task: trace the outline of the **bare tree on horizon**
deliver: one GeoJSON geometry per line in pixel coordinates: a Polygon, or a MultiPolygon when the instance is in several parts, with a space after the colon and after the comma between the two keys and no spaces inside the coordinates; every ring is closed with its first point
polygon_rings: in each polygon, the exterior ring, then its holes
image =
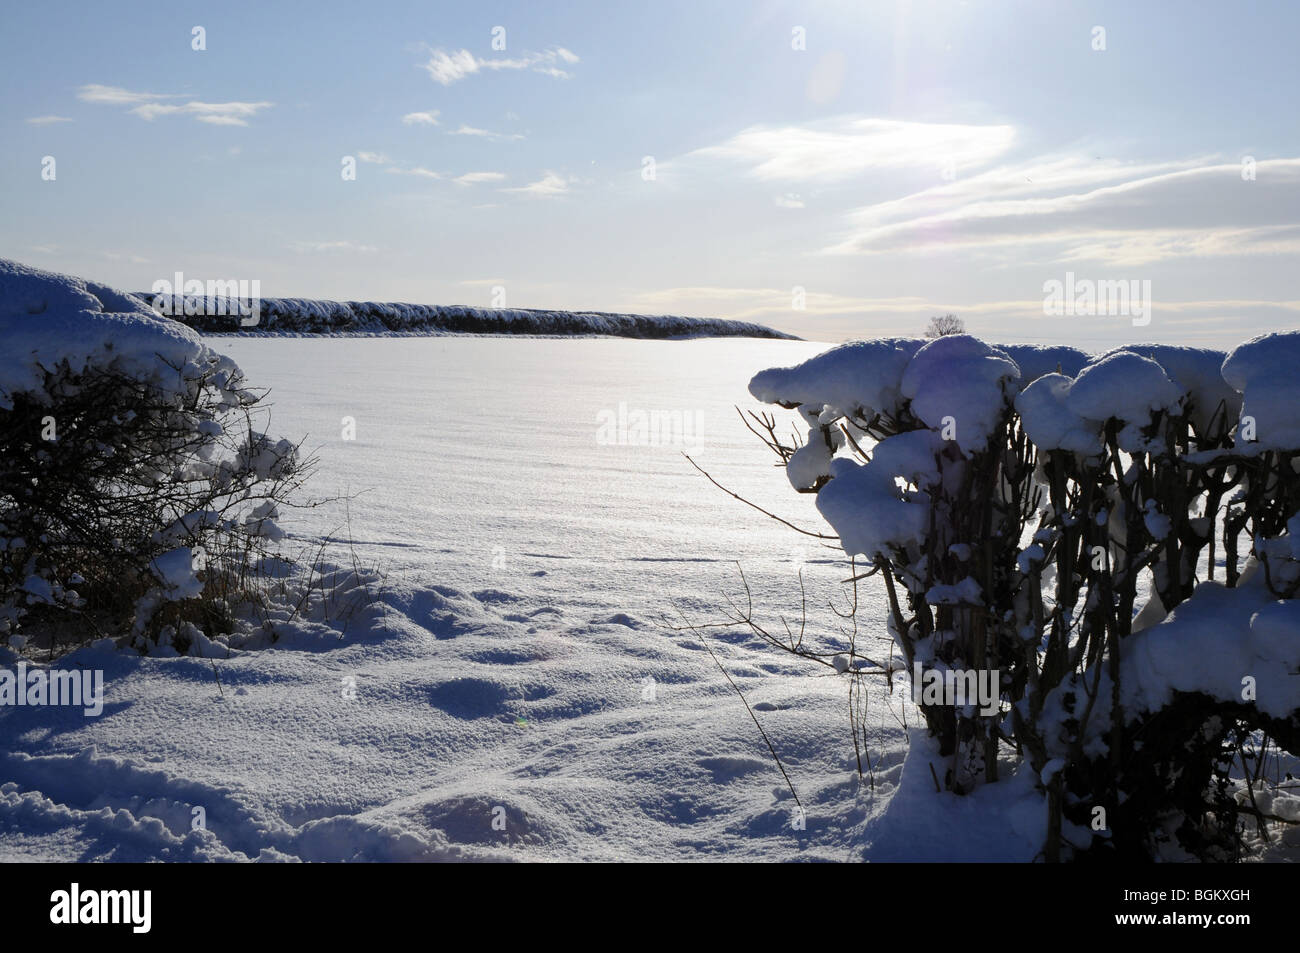
{"type": "Polygon", "coordinates": [[[951,312],[945,315],[932,317],[924,333],[925,338],[938,338],[944,336],[966,333],[966,329],[963,321],[951,312]]]}

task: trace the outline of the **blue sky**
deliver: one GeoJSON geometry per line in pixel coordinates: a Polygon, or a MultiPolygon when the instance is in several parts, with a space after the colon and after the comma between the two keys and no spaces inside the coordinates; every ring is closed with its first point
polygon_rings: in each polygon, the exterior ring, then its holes
{"type": "Polygon", "coordinates": [[[746,317],[822,341],[918,332],[932,313],[956,311],[975,333],[998,339],[1102,345],[1140,339],[1229,345],[1264,330],[1300,325],[1300,122],[1296,119],[1298,3],[850,1],[810,3],[45,3],[0,11],[0,256],[140,290],[170,276],[259,279],[264,295],[485,305],[500,286],[510,306],[746,317]],[[1043,285],[1070,272],[1083,279],[1151,281],[1151,324],[1135,328],[1125,316],[1046,317],[1043,285]],[[341,177],[343,156],[356,158],[356,180],[341,177]],[[206,50],[192,50],[192,27],[204,27],[206,50]],[[41,178],[45,156],[56,161],[54,180],[41,178]],[[1241,175],[1245,156],[1255,158],[1254,179],[1241,175]],[[504,27],[505,49],[494,49],[494,27],[504,27]]]}

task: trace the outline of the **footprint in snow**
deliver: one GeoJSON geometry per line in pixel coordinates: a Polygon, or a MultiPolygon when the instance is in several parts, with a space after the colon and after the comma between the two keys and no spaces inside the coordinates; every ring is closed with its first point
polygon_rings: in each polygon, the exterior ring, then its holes
{"type": "Polygon", "coordinates": [[[590,620],[590,624],[609,624],[620,625],[634,629],[639,629],[642,624],[623,613],[618,613],[602,620],[598,618],[590,620]]]}
{"type": "Polygon", "coordinates": [[[483,589],[471,593],[471,595],[481,603],[512,603],[520,601],[520,597],[495,589],[483,589]]]}

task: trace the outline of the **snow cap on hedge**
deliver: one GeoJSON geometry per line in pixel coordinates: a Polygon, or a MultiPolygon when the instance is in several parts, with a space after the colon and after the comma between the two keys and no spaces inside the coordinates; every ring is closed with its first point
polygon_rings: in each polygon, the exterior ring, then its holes
{"type": "Polygon", "coordinates": [[[1221,374],[1226,383],[1242,394],[1241,416],[1254,418],[1255,434],[1259,448],[1300,449],[1300,331],[1287,331],[1261,335],[1239,346],[1228,355],[1222,365],[1221,374]]]}
{"type": "Polygon", "coordinates": [[[1117,352],[1104,357],[1084,368],[1070,387],[1066,403],[1070,411],[1089,420],[1104,421],[1112,417],[1124,422],[1145,425],[1150,422],[1152,412],[1174,410],[1186,392],[1174,383],[1156,361],[1128,352],[1117,352]]]}
{"type": "Polygon", "coordinates": [[[1227,355],[1223,351],[1185,346],[1153,344],[1132,344],[1116,348],[1101,356],[1104,358],[1116,353],[1127,352],[1154,360],[1172,381],[1187,393],[1187,401],[1185,407],[1199,435],[1205,436],[1215,415],[1222,413],[1229,424],[1237,418],[1240,410],[1240,395],[1223,379],[1221,368],[1227,355]]]}
{"type": "Polygon", "coordinates": [[[42,395],[45,372],[66,361],[74,374],[94,369],[115,371],[175,393],[185,393],[187,380],[197,376],[197,368],[214,365],[237,372],[234,363],[206,347],[197,331],[157,314],[137,298],[93,282],[0,259],[0,400],[0,409],[12,407],[12,396],[22,393],[42,395]]]}
{"type": "MultiPolygon", "coordinates": [[[[1113,417],[1127,425],[1121,433],[1120,446],[1130,452],[1146,448],[1137,428],[1148,425],[1153,411],[1177,409],[1187,393],[1186,389],[1173,381],[1156,361],[1126,350],[1116,350],[1087,365],[1073,381],[1066,375],[1053,373],[1042,376],[1026,387],[1015,400],[1024,431],[1041,451],[1064,450],[1090,457],[1102,451],[1101,431],[1106,420],[1113,417]]],[[[1220,390],[1202,384],[1202,393],[1219,394],[1220,390]]],[[[1196,359],[1188,358],[1187,367],[1198,368],[1196,359]]],[[[1184,369],[1184,376],[1191,380],[1192,374],[1184,369]]]]}
{"type": "Polygon", "coordinates": [[[1171,702],[1175,693],[1202,693],[1231,704],[1241,702],[1242,676],[1249,673],[1256,681],[1255,707],[1272,718],[1286,719],[1300,707],[1300,678],[1295,674],[1300,664],[1300,600],[1277,600],[1267,587],[1261,572],[1230,589],[1211,580],[1199,583],[1190,599],[1180,604],[1165,620],[1135,634],[1122,656],[1121,695],[1125,712],[1157,711],[1171,702]]]}
{"type": "Polygon", "coordinates": [[[1014,361],[1004,353],[969,335],[951,335],[934,339],[918,350],[904,372],[900,391],[910,400],[912,413],[932,429],[942,431],[949,422],[954,425],[955,443],[966,455],[984,449],[1008,402],[1001,382],[1020,378],[1020,370],[1014,361]]]}
{"type": "Polygon", "coordinates": [[[1020,370],[1019,386],[1023,389],[1036,380],[1048,374],[1059,373],[1072,379],[1093,359],[1088,353],[1077,348],[1063,345],[1015,344],[997,344],[997,348],[1015,361],[1020,370]]]}
{"type": "Polygon", "coordinates": [[[824,410],[835,416],[858,414],[869,418],[876,412],[893,413],[897,407],[902,376],[910,360],[925,342],[919,339],[883,339],[842,344],[793,367],[767,369],[754,376],[749,385],[750,393],[759,401],[790,407],[798,406],[813,407],[818,414],[824,410]]]}
{"type": "Polygon", "coordinates": [[[1067,402],[1073,381],[1063,374],[1051,373],[1039,378],[1026,387],[1016,399],[1015,406],[1021,417],[1021,426],[1039,451],[1064,450],[1089,456],[1099,454],[1102,449],[1100,422],[1083,418],[1069,409],[1067,402]]]}
{"type": "Polygon", "coordinates": [[[818,492],[816,504],[819,511],[839,536],[844,553],[873,559],[878,555],[889,555],[893,549],[920,545],[929,527],[929,497],[927,490],[940,479],[936,457],[943,449],[944,442],[936,431],[921,429],[890,436],[875,445],[870,461],[862,465],[844,457],[833,459],[829,469],[831,480],[818,492]],[[917,487],[913,490],[898,486],[899,478],[917,487]]]}

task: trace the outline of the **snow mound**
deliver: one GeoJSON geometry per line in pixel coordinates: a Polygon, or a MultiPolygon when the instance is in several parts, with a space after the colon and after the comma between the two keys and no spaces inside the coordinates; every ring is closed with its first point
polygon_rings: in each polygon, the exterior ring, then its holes
{"type": "Polygon", "coordinates": [[[806,418],[828,421],[841,417],[870,418],[878,413],[895,418],[904,402],[910,402],[912,412],[929,426],[941,429],[944,417],[955,417],[958,445],[966,452],[982,448],[1004,402],[1001,388],[984,385],[999,384],[1012,393],[1047,374],[1059,371],[1072,378],[1090,361],[1089,354],[1071,347],[1024,344],[990,346],[968,335],[953,335],[931,340],[899,338],[852,342],[837,346],[794,367],[766,369],[753,377],[749,387],[751,395],[762,402],[802,408],[806,418]]]}
{"type": "Polygon", "coordinates": [[[998,344],[997,349],[1010,357],[1017,365],[1020,371],[1019,384],[1022,388],[1041,377],[1051,373],[1059,373],[1071,378],[1075,377],[1093,358],[1088,353],[1073,347],[1058,345],[1049,346],[1032,344],[998,344]]]}
{"type": "MultiPolygon", "coordinates": [[[[795,490],[804,491],[816,489],[830,474],[830,467],[835,447],[827,442],[819,428],[809,428],[807,442],[792,455],[786,465],[787,476],[795,490]]],[[[831,439],[838,445],[844,439],[841,431],[833,430],[831,439]]]]}
{"type": "Polygon", "coordinates": [[[1122,657],[1121,692],[1125,711],[1154,711],[1171,702],[1174,692],[1199,692],[1227,702],[1252,701],[1263,714],[1286,720],[1300,705],[1300,601],[1275,599],[1265,584],[1262,571],[1257,573],[1232,590],[1213,581],[1202,582],[1188,600],[1178,606],[1165,620],[1133,636],[1122,657]]]}
{"type": "Polygon", "coordinates": [[[232,362],[209,349],[194,330],[160,316],[136,298],[98,284],[0,259],[0,339],[5,343],[0,355],[0,408],[11,408],[14,394],[42,394],[46,372],[65,362],[75,375],[92,368],[116,371],[174,393],[186,393],[186,382],[202,364],[237,370],[232,362]]]}
{"type": "Polygon", "coordinates": [[[1006,406],[1006,395],[1001,382],[1020,378],[1020,371],[1015,362],[1004,353],[968,335],[952,335],[935,339],[917,351],[902,376],[901,387],[903,395],[910,399],[912,413],[932,429],[943,430],[951,423],[954,442],[963,452],[969,454],[984,449],[1006,406]]]}
{"type": "Polygon", "coordinates": [[[1064,450],[1089,456],[1101,453],[1100,424],[1083,418],[1070,410],[1067,403],[1073,381],[1062,374],[1052,373],[1040,377],[1023,390],[1016,400],[1016,408],[1021,416],[1021,424],[1026,434],[1041,451],[1064,450]]]}
{"type": "Polygon", "coordinates": [[[804,406],[836,417],[857,415],[868,418],[878,412],[892,415],[899,402],[902,377],[910,361],[926,342],[922,340],[897,338],[845,343],[793,367],[768,369],[754,376],[749,385],[750,393],[760,401],[789,407],[804,406]]]}
{"type": "Polygon", "coordinates": [[[1104,421],[1113,417],[1123,422],[1144,425],[1149,422],[1152,411],[1174,410],[1184,395],[1185,391],[1172,381],[1157,361],[1128,352],[1117,352],[1104,357],[1084,368],[1071,386],[1066,401],[1068,409],[1079,416],[1091,420],[1104,421]]]}
{"type": "Polygon", "coordinates": [[[920,544],[927,530],[929,496],[923,490],[939,479],[936,457],[945,443],[935,431],[922,429],[888,437],[876,445],[870,461],[862,466],[847,458],[837,458],[830,465],[831,481],[817,494],[817,508],[839,535],[845,554],[873,557],[890,552],[893,548],[920,544]],[[898,487],[898,477],[917,485],[917,491],[898,487]]]}
{"type": "Polygon", "coordinates": [[[1295,371],[1300,365],[1300,330],[1264,334],[1239,346],[1228,355],[1222,365],[1221,371],[1224,381],[1243,395],[1241,418],[1254,418],[1256,439],[1261,448],[1288,449],[1300,448],[1300,375],[1295,371]]]}
{"type": "Polygon", "coordinates": [[[1221,373],[1221,368],[1227,355],[1222,351],[1184,346],[1144,344],[1140,345],[1126,345],[1102,355],[1102,359],[1118,353],[1134,354],[1155,361],[1172,381],[1187,393],[1185,409],[1189,414],[1198,434],[1205,435],[1215,415],[1228,421],[1235,420],[1240,410],[1241,398],[1236,390],[1225,381],[1221,373]]]}
{"type": "Polygon", "coordinates": [[[1015,400],[1024,430],[1041,451],[1064,450],[1088,456],[1102,452],[1101,433],[1105,421],[1113,417],[1126,425],[1118,436],[1121,449],[1132,452],[1149,450],[1139,429],[1148,425],[1155,410],[1177,412],[1184,404],[1188,391],[1173,381],[1156,361],[1138,354],[1122,350],[1108,354],[1089,364],[1072,380],[1063,374],[1052,373],[1039,378],[1024,389],[1015,400]]]}
{"type": "Polygon", "coordinates": [[[952,758],[939,755],[937,742],[920,731],[911,736],[898,787],[882,812],[865,824],[866,857],[880,861],[931,862],[1032,862],[1040,856],[1046,820],[1045,801],[1036,789],[1036,777],[1026,764],[1018,765],[1003,783],[982,786],[966,796],[935,792],[933,778],[952,758]]]}

